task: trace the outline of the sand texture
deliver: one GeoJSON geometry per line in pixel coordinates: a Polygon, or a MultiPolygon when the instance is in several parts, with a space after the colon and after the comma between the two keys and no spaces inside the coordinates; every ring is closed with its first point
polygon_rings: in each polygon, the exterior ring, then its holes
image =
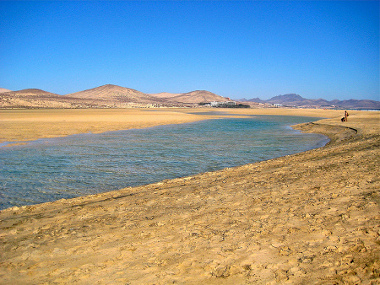
{"type": "Polygon", "coordinates": [[[283,284],[380,284],[380,233],[379,128],[380,112],[353,112],[345,124],[336,117],[295,127],[306,132],[318,132],[331,136],[331,142],[322,148],[258,163],[132,188],[95,195],[37,205],[11,208],[0,212],[0,284],[283,284]]]}

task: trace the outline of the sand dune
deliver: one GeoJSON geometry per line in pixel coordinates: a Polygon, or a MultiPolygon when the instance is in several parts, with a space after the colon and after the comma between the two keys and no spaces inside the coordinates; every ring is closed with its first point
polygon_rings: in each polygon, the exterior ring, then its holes
{"type": "MultiPolygon", "coordinates": [[[[378,284],[380,280],[380,239],[379,180],[378,176],[379,154],[379,112],[354,112],[347,123],[341,123],[337,113],[330,113],[329,119],[297,126],[300,130],[327,134],[331,137],[331,143],[322,148],[263,162],[153,184],[74,199],[4,210],[0,212],[1,261],[0,284],[78,283],[83,284],[278,284],[378,284]]],[[[327,112],[311,110],[306,112],[325,117],[327,112]]]]}

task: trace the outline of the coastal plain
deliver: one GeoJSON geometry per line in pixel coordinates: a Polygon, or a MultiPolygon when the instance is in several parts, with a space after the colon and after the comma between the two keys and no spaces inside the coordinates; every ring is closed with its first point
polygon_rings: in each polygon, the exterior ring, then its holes
{"type": "MultiPolygon", "coordinates": [[[[0,211],[0,284],[236,284],[380,284],[380,182],[378,171],[380,156],[380,112],[351,111],[347,122],[340,122],[344,111],[308,109],[274,109],[218,110],[233,116],[258,115],[287,115],[326,118],[316,122],[293,126],[301,131],[322,133],[330,137],[330,142],[324,147],[297,154],[252,164],[116,191],[35,205],[11,208],[0,211]]],[[[0,142],[16,142],[88,132],[100,132],[132,128],[141,128],[164,124],[175,124],[220,117],[219,113],[202,114],[212,109],[186,109],[116,110],[0,110],[0,142]]]]}

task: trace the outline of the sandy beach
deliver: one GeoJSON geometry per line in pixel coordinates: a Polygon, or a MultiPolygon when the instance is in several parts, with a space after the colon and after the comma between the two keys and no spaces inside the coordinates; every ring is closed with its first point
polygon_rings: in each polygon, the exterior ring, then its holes
{"type": "MultiPolygon", "coordinates": [[[[380,112],[350,111],[348,122],[339,121],[344,112],[331,110],[267,109],[244,110],[222,110],[234,116],[245,115],[290,115],[328,118],[315,122],[294,126],[301,131],[322,133],[330,137],[330,143],[325,147],[272,160],[131,188],[94,195],[36,205],[10,208],[0,212],[0,284],[283,284],[380,284],[380,183],[378,170],[380,157],[380,112]]],[[[0,141],[25,141],[45,137],[61,136],[78,133],[149,127],[162,124],[181,123],[218,117],[192,114],[206,110],[167,109],[155,110],[0,110],[0,141]]]]}
{"type": "Polygon", "coordinates": [[[146,128],[161,125],[186,123],[206,119],[202,116],[193,115],[174,109],[154,109],[156,110],[148,109],[41,109],[39,110],[32,109],[28,110],[0,110],[0,142],[27,141],[42,138],[60,137],[70,135],[84,133],[100,133],[108,131],[122,130],[136,128],[146,128]]]}

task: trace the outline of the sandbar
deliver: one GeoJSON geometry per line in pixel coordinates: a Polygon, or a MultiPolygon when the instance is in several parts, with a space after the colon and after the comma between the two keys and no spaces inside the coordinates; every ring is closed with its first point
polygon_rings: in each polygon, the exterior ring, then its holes
{"type": "Polygon", "coordinates": [[[123,130],[135,128],[146,128],[161,125],[187,123],[205,119],[205,117],[169,109],[162,110],[158,109],[153,110],[147,109],[27,109],[23,110],[0,110],[0,143],[5,142],[13,142],[28,141],[43,138],[59,137],[76,134],[85,133],[100,133],[108,131],[123,130]]]}

